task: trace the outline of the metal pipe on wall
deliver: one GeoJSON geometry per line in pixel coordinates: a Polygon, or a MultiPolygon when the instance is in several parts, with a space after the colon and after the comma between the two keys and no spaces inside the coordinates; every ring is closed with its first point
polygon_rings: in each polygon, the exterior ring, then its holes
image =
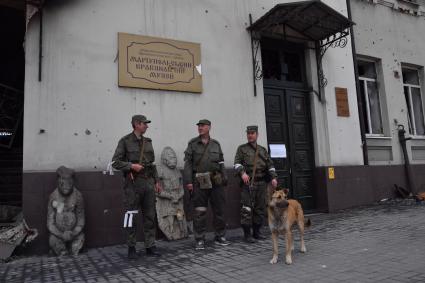
{"type": "Polygon", "coordinates": [[[414,180],[414,178],[407,151],[406,141],[412,139],[411,137],[407,137],[405,136],[406,132],[403,125],[399,124],[401,125],[398,125],[398,134],[399,140],[402,150],[405,162],[405,172],[407,180],[408,189],[413,195],[417,192],[414,180]]]}
{"type": "MultiPolygon", "coordinates": [[[[356,50],[354,38],[354,31],[353,26],[350,26],[350,32],[352,49],[352,53],[354,68],[355,76],[356,94],[357,98],[358,110],[360,125],[361,138],[362,142],[363,157],[364,161],[364,165],[369,165],[368,153],[365,130],[364,111],[360,90],[358,75],[358,68],[356,54],[356,50]]],[[[350,21],[352,21],[351,8],[350,0],[346,0],[347,11],[347,15],[350,21]]]]}
{"type": "Polygon", "coordinates": [[[39,68],[38,81],[42,82],[41,81],[42,79],[42,44],[43,26],[43,8],[42,4],[40,4],[39,9],[39,68]]]}

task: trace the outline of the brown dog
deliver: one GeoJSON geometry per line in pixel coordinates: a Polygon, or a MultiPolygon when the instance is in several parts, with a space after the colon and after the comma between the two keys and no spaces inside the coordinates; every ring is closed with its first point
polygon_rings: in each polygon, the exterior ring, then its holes
{"type": "Polygon", "coordinates": [[[416,196],[416,200],[419,201],[425,201],[425,192],[419,192],[416,196]]]}
{"type": "Polygon", "coordinates": [[[290,199],[290,200],[287,199],[288,189],[281,190],[278,190],[273,193],[271,201],[269,202],[268,213],[268,221],[270,229],[271,229],[273,245],[273,256],[269,263],[273,264],[277,263],[278,257],[278,240],[279,234],[286,235],[286,256],[285,260],[286,264],[292,264],[292,256],[291,254],[294,247],[291,229],[294,224],[297,223],[299,228],[301,241],[301,252],[305,253],[306,249],[304,241],[304,227],[307,227],[311,225],[310,219],[304,219],[304,214],[301,205],[298,201],[290,199]]]}

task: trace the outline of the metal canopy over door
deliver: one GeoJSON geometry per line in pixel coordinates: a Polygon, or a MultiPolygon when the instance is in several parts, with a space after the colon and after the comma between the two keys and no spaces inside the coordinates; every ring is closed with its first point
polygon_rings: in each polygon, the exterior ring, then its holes
{"type": "Polygon", "coordinates": [[[263,79],[266,119],[268,144],[285,144],[287,152],[287,158],[273,158],[278,175],[280,186],[290,188],[290,197],[299,200],[305,209],[310,210],[315,209],[315,203],[313,195],[314,178],[313,174],[314,164],[314,153],[312,136],[309,97],[309,92],[306,88],[304,53],[304,48],[298,45],[292,46],[281,41],[263,39],[261,43],[263,63],[263,79]]]}

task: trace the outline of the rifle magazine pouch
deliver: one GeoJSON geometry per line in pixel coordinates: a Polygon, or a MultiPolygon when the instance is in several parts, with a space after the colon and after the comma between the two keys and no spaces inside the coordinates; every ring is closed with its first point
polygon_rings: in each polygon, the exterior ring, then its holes
{"type": "Polygon", "coordinates": [[[223,178],[221,173],[220,172],[216,172],[212,174],[212,183],[217,186],[221,186],[223,183],[223,178]]]}
{"type": "Polygon", "coordinates": [[[206,172],[204,173],[196,173],[195,176],[196,179],[199,184],[199,188],[202,189],[211,189],[212,187],[211,177],[210,172],[206,172]]]}

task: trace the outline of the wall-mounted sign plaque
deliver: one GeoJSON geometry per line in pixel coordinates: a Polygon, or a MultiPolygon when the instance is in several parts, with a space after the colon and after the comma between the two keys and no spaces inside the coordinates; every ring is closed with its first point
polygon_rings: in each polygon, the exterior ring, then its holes
{"type": "Polygon", "coordinates": [[[328,170],[328,176],[330,180],[336,179],[335,178],[335,174],[334,167],[329,167],[328,170]]]}
{"type": "Polygon", "coordinates": [[[142,36],[123,33],[118,33],[119,53],[119,77],[118,82],[120,86],[155,89],[183,91],[190,92],[202,92],[201,59],[200,48],[200,44],[146,36],[142,36]]]}
{"type": "Polygon", "coordinates": [[[336,102],[337,110],[337,116],[344,117],[348,117],[350,116],[348,99],[348,95],[347,88],[343,88],[335,87],[336,102]]]}

